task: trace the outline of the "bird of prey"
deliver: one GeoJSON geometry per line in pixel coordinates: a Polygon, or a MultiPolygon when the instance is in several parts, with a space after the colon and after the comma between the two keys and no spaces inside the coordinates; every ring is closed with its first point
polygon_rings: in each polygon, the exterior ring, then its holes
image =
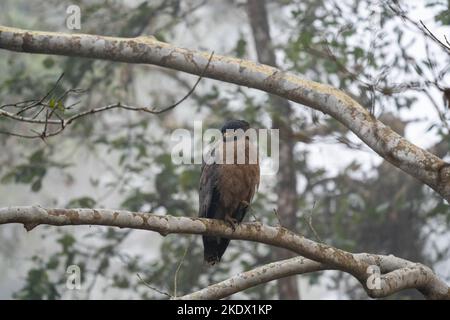
{"type": "MultiPolygon", "coordinates": [[[[218,142],[213,151],[216,160],[223,159],[223,161],[216,161],[210,164],[204,162],[202,167],[199,190],[199,217],[223,220],[229,223],[234,230],[236,224],[242,222],[254,195],[258,187],[260,178],[260,171],[258,158],[250,157],[251,151],[256,153],[256,145],[249,139],[249,135],[244,134],[250,127],[248,122],[241,120],[230,120],[225,123],[221,129],[222,136],[222,140],[218,142]],[[234,158],[232,162],[225,158],[227,149],[234,150],[234,158]],[[245,162],[239,161],[238,152],[242,151],[245,148],[245,162]]],[[[210,236],[203,236],[204,252],[204,259],[208,264],[213,265],[219,262],[227,247],[230,241],[229,239],[225,238],[210,236]]],[[[232,159],[233,155],[230,150],[231,157],[232,159]]]]}

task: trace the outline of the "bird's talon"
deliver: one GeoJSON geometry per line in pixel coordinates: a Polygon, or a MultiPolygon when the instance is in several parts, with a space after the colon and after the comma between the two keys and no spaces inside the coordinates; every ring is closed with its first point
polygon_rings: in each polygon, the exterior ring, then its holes
{"type": "Polygon", "coordinates": [[[239,222],[235,219],[230,217],[225,217],[225,221],[229,224],[233,231],[234,232],[238,223],[239,222]]]}

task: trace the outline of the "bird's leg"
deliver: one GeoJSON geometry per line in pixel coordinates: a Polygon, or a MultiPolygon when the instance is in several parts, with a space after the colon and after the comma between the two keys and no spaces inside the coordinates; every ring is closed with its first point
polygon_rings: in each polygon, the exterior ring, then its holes
{"type": "Polygon", "coordinates": [[[226,214],[224,218],[225,222],[227,222],[229,224],[233,231],[235,231],[236,227],[238,223],[238,221],[228,214],[226,214]]]}

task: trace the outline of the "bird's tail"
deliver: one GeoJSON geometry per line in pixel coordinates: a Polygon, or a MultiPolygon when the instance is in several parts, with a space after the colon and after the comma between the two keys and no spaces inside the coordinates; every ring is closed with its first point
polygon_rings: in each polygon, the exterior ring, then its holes
{"type": "Polygon", "coordinates": [[[221,258],[229,244],[230,240],[231,239],[217,237],[203,236],[204,252],[204,259],[209,265],[213,265],[219,262],[221,258]]]}

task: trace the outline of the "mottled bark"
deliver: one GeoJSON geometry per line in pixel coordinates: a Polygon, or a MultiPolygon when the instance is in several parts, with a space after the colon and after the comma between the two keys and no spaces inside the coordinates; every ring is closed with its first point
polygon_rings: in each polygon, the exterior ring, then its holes
{"type": "Polygon", "coordinates": [[[177,297],[178,299],[193,300],[216,299],[221,299],[255,286],[260,284],[279,279],[278,282],[286,277],[296,279],[295,275],[309,273],[323,270],[327,268],[323,264],[301,257],[296,257],[267,264],[248,271],[237,274],[223,281],[187,295],[181,297],[177,297]]]}
{"type": "MultiPolygon", "coordinates": [[[[291,140],[292,132],[291,118],[293,111],[289,101],[278,96],[270,95],[269,99],[272,122],[272,127],[280,130],[280,150],[279,165],[280,169],[277,178],[277,213],[282,225],[287,226],[292,230],[296,230],[297,218],[297,195],[296,188],[297,184],[296,173],[294,162],[294,150],[295,142],[291,140]]],[[[247,0],[247,10],[259,62],[270,66],[277,67],[275,52],[272,43],[268,18],[265,0],[247,0]]],[[[296,277],[287,277],[277,281],[279,298],[285,300],[289,299],[294,300],[298,300],[300,296],[299,294],[296,277]]],[[[274,252],[276,260],[282,260],[293,256],[291,252],[281,248],[277,248],[274,252]]]]}
{"type": "MultiPolygon", "coordinates": [[[[157,232],[164,236],[171,234],[198,234],[259,242],[288,249],[306,258],[291,258],[295,260],[282,261],[269,265],[272,271],[268,269],[256,269],[256,273],[263,271],[260,275],[254,275],[259,281],[251,280],[251,283],[240,283],[243,287],[259,284],[274,278],[286,276],[294,272],[301,273],[325,269],[340,270],[356,277],[369,295],[373,297],[384,297],[404,289],[416,288],[428,299],[450,299],[450,289],[447,284],[436,276],[431,269],[423,265],[392,256],[377,255],[364,253],[354,254],[320,243],[315,242],[282,227],[272,227],[258,223],[242,223],[234,230],[225,222],[213,219],[178,217],[167,215],[162,216],[145,213],[106,209],[62,209],[35,207],[7,207],[0,209],[0,224],[19,223],[23,224],[28,231],[40,225],[45,224],[57,226],[72,225],[96,225],[148,230],[157,232]],[[370,274],[367,268],[376,266],[380,269],[379,286],[375,287],[368,287],[370,274]],[[268,277],[264,276],[264,270],[273,273],[268,277]],[[276,277],[273,274],[275,268],[278,273],[276,277]],[[292,262],[298,262],[294,269],[292,262]],[[301,264],[307,263],[306,267],[301,264]]],[[[232,290],[222,283],[209,291],[224,290],[231,294],[232,290]]],[[[209,298],[206,294],[201,298],[209,298]]],[[[233,281],[228,285],[233,285],[233,281]]],[[[210,297],[214,297],[212,292],[210,297]]]]}

